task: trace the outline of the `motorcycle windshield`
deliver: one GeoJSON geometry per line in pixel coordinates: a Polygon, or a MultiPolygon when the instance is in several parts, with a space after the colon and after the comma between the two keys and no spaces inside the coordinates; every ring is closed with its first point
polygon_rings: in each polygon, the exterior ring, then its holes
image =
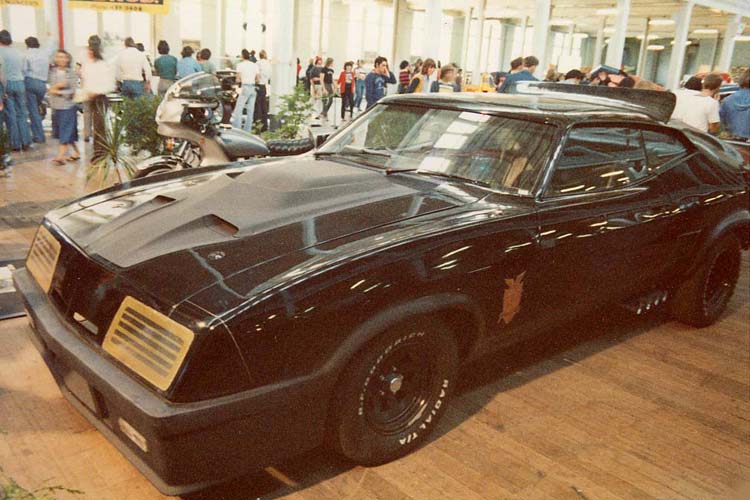
{"type": "Polygon", "coordinates": [[[189,75],[174,84],[175,91],[169,93],[173,96],[179,99],[204,100],[214,100],[218,98],[221,91],[221,84],[218,78],[213,74],[201,72],[189,75]]]}

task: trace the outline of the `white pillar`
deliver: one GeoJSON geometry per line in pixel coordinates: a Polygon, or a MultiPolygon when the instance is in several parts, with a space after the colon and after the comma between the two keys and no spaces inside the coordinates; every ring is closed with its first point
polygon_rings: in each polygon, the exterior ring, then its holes
{"type": "Polygon", "coordinates": [[[728,72],[731,66],[731,61],[735,43],[735,38],[741,29],[739,15],[735,15],[729,20],[722,45],[720,57],[717,70],[721,72],[728,72]]]}
{"type": "Polygon", "coordinates": [[[489,63],[489,54],[491,50],[494,31],[495,22],[490,20],[489,24],[488,37],[486,50],[484,52],[484,57],[482,61],[482,69],[488,69],[489,63]]]}
{"type": "Polygon", "coordinates": [[[673,90],[678,88],[683,75],[686,46],[688,35],[693,4],[693,0],[689,0],[683,4],[675,16],[675,33],[674,42],[670,59],[668,72],[667,76],[666,87],[673,90]]]}
{"type": "Polygon", "coordinates": [[[607,49],[606,64],[619,69],[621,68],[625,42],[626,37],[630,12],[630,0],[617,0],[617,13],[615,17],[615,32],[612,36],[607,49]]]}
{"type": "Polygon", "coordinates": [[[391,50],[391,54],[389,55],[390,67],[395,68],[397,67],[399,54],[397,45],[398,39],[398,32],[400,31],[401,25],[400,6],[403,0],[392,0],[393,20],[392,37],[391,50]]]}
{"type": "MultiPolygon", "coordinates": [[[[393,59],[390,63],[390,68],[398,68],[397,64],[403,59],[409,59],[413,56],[411,46],[411,37],[413,21],[413,15],[412,11],[408,9],[407,2],[403,0],[394,0],[394,9],[396,4],[398,5],[398,31],[394,30],[394,51],[395,55],[393,59]]],[[[361,30],[362,42],[364,48],[364,38],[365,28],[364,23],[361,30]]],[[[358,55],[357,60],[363,57],[358,55]]]]}
{"type": "Polygon", "coordinates": [[[567,55],[572,56],[574,43],[575,25],[576,24],[571,24],[569,28],[568,35],[568,45],[565,49],[567,53],[567,55]]]}
{"type": "Polygon", "coordinates": [[[221,20],[221,16],[217,7],[220,0],[202,0],[201,42],[201,48],[207,48],[212,51],[212,55],[219,55],[220,39],[220,32],[223,31],[219,26],[221,20]]]}
{"type": "MultiPolygon", "coordinates": [[[[323,52],[323,45],[324,27],[325,5],[325,0],[320,0],[320,4],[319,17],[320,21],[319,26],[319,31],[317,41],[317,54],[322,56],[323,52]]],[[[364,40],[364,33],[363,38],[364,40]]]]}
{"type": "Polygon", "coordinates": [[[440,57],[442,25],[442,0],[427,0],[427,6],[425,16],[425,38],[424,49],[426,57],[431,57],[437,61],[440,57]]]}
{"type": "Polygon", "coordinates": [[[529,21],[529,16],[524,16],[522,21],[521,30],[521,54],[512,54],[511,57],[514,58],[519,56],[524,57],[527,55],[527,42],[526,38],[529,21]]]}
{"type": "Polygon", "coordinates": [[[225,56],[227,53],[226,34],[227,18],[227,0],[217,0],[217,4],[219,4],[218,29],[219,33],[218,47],[215,50],[216,56],[225,56]]]}
{"type": "Polygon", "coordinates": [[[643,29],[643,39],[640,46],[638,62],[637,61],[636,73],[641,76],[645,78],[644,72],[647,53],[647,49],[649,42],[650,28],[649,26],[650,18],[646,18],[643,29]]]}
{"type": "Polygon", "coordinates": [[[294,26],[293,14],[294,10],[294,0],[275,0],[270,10],[268,18],[268,26],[271,31],[272,48],[269,57],[272,66],[271,91],[271,110],[275,112],[277,104],[278,96],[287,94],[293,91],[296,61],[292,52],[293,36],[291,26],[294,26]]]}
{"type": "Polygon", "coordinates": [[[606,17],[601,17],[598,25],[593,58],[592,65],[592,69],[594,69],[600,65],[602,61],[603,48],[604,44],[604,32],[606,25],[606,17]]]}
{"type": "Polygon", "coordinates": [[[472,63],[472,83],[478,84],[481,80],[481,73],[480,69],[481,57],[481,52],[484,36],[484,29],[485,13],[487,0],[480,0],[478,16],[478,48],[474,55],[472,63]]]}
{"type": "Polygon", "coordinates": [[[539,60],[539,64],[536,70],[536,76],[541,80],[546,72],[547,66],[547,50],[550,22],[551,0],[536,0],[536,5],[534,21],[534,31],[532,53],[527,55],[534,55],[539,60]]]}
{"type": "Polygon", "coordinates": [[[473,8],[471,6],[471,1],[467,0],[467,4],[464,11],[464,26],[462,36],[461,55],[458,62],[463,69],[466,70],[468,61],[468,42],[470,33],[473,8]]]}
{"type": "MultiPolygon", "coordinates": [[[[182,39],[180,31],[180,16],[179,12],[180,6],[180,2],[169,2],[169,10],[167,14],[155,16],[155,22],[157,26],[156,35],[157,41],[164,39],[169,45],[171,54],[179,59],[182,48],[182,39]]],[[[101,20],[101,12],[99,16],[101,20]]]]}
{"type": "MultiPolygon", "coordinates": [[[[132,16],[130,12],[125,12],[124,14],[123,12],[124,21],[125,37],[126,37],[132,36],[132,16]]],[[[121,50],[121,47],[116,47],[118,51],[121,50]]]]}

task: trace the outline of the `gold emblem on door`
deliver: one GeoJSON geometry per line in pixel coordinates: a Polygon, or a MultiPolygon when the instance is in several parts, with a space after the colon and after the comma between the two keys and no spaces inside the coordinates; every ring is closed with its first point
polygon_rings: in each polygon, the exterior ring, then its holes
{"type": "Polygon", "coordinates": [[[502,321],[506,324],[510,323],[520,310],[522,296],[524,283],[523,281],[526,273],[525,271],[513,278],[504,280],[506,287],[503,294],[503,305],[502,312],[498,320],[498,324],[502,321]]]}

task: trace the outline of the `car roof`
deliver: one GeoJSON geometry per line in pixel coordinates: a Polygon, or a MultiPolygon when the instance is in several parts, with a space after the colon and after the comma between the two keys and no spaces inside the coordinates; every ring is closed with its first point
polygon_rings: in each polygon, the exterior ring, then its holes
{"type": "Polygon", "coordinates": [[[401,94],[387,97],[378,102],[386,104],[401,104],[443,108],[464,109],[468,111],[510,114],[532,117],[543,117],[567,124],[595,118],[646,121],[658,123],[640,110],[637,106],[610,99],[572,94],[517,94],[466,92],[458,93],[401,94]]]}

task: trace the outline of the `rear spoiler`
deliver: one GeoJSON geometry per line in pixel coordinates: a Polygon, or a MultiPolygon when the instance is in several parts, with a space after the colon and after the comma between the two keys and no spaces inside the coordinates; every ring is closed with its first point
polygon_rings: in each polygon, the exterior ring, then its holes
{"type": "Polygon", "coordinates": [[[569,100],[577,100],[583,103],[591,103],[590,97],[595,97],[601,103],[608,101],[615,107],[621,109],[625,108],[646,115],[655,120],[668,123],[674,110],[677,97],[672,92],[601,86],[526,81],[517,83],[513,88],[509,89],[510,93],[540,95],[556,96],[569,100]]]}

